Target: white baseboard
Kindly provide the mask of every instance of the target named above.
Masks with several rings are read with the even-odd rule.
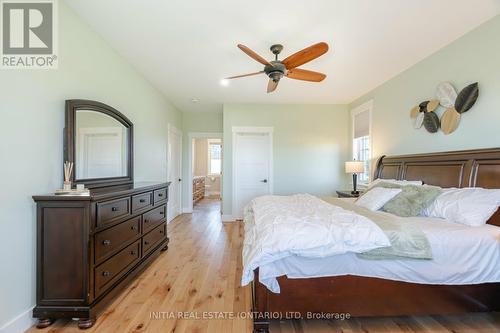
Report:
[[[183,207],[182,209],[182,213],[193,213],[193,210],[187,207]]]
[[[221,218],[222,220],[222,222],[230,222],[234,221],[234,219],[232,215],[227,214],[223,214]]]
[[[17,316],[9,321],[0,328],[0,333],[21,333],[26,331],[36,323],[36,319],[32,318],[32,313],[33,307],[32,307]]]

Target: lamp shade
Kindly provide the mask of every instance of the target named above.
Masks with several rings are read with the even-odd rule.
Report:
[[[359,161],[355,160],[353,161],[349,161],[345,162],[345,172],[348,173],[364,173],[365,169],[364,165],[365,167],[364,161]]]

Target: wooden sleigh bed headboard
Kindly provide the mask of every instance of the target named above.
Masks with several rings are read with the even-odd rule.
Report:
[[[421,154],[390,156],[382,156],[378,161],[373,178],[407,180],[422,180],[425,184],[434,185],[446,188],[449,187],[478,187],[494,189],[500,189],[500,148],[486,149],[456,151]],[[487,223],[500,226],[500,209],[491,218]]]

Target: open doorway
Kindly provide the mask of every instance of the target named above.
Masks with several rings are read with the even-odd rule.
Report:
[[[190,158],[190,181],[193,186],[189,186],[191,191],[191,199],[192,209],[202,208],[206,206],[215,207],[220,211],[222,180],[222,164],[223,154],[222,135],[217,133],[212,134],[206,133],[191,133],[190,137],[191,141]]]

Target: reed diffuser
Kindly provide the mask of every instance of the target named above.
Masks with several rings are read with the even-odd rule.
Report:
[[[73,169],[73,162],[68,162],[67,160],[64,164],[64,178],[63,189],[66,190],[71,190],[72,186],[71,181],[71,176]]]

